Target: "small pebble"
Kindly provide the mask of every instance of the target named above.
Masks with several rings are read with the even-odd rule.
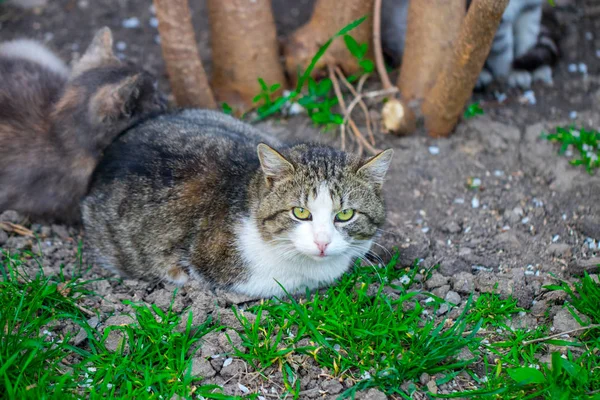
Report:
[[[572,73],[578,72],[577,71],[577,65],[575,64],[569,64],[568,67],[568,71]]]
[[[156,10],[153,4],[152,3],[149,7],[149,9],[150,13],[154,15],[155,13],[156,15]]]
[[[87,0],[79,0],[78,3],[78,7],[81,9],[87,9],[89,6],[89,1]]]
[[[435,155],[439,154],[440,151],[438,146],[429,146],[429,150],[430,154]]]
[[[288,114],[291,115],[297,115],[301,114],[305,112],[305,108],[298,103],[296,102],[295,102],[291,104],[288,110]]]
[[[559,235],[555,235],[552,239],[552,242],[555,243],[560,239],[560,236]]]
[[[572,119],[576,119],[578,114],[577,111],[571,111],[569,114],[569,118]]]
[[[503,176],[504,174],[504,172],[500,170],[495,170],[494,172],[494,176],[499,177]]]
[[[469,233],[471,231],[471,227],[469,226],[465,228],[464,231],[465,234]]]
[[[154,41],[155,43],[160,45],[161,44],[161,40],[160,35],[156,35],[154,38]]]
[[[480,204],[480,202],[478,198],[477,197],[473,197],[472,201],[471,202],[472,208],[479,208]]]
[[[226,359],[223,364],[223,367],[226,367],[230,365],[231,363],[232,365],[233,359],[230,357]]]
[[[462,198],[456,198],[454,201],[455,204],[464,204],[464,199]]]
[[[471,183],[471,186],[475,188],[476,187],[480,187],[482,182],[480,178],[474,178]]]
[[[521,221],[522,224],[527,224],[529,221],[530,220],[529,217],[524,217]]]
[[[245,394],[249,393],[250,391],[247,386],[240,384],[242,383],[238,383],[238,386],[241,391]]]
[[[126,43],[122,41],[118,41],[116,44],[116,46],[117,50],[122,51],[126,50],[127,46],[127,44]]]
[[[156,17],[151,17],[149,21],[150,26],[154,28],[158,28],[159,21],[158,20]]]
[[[578,67],[579,72],[585,75],[588,73],[588,69],[586,64],[582,63],[580,63],[579,62]]]
[[[132,17],[122,21],[122,26],[127,29],[131,29],[139,27],[140,25],[139,19],[136,17]]]
[[[593,40],[594,36],[593,33],[588,31],[589,32],[585,32],[585,36],[586,40]]]
[[[44,34],[44,42],[47,42],[45,43],[52,41],[54,37],[54,34],[52,32],[48,32]]]
[[[421,229],[423,233],[428,233],[430,229],[429,227],[424,227]]]

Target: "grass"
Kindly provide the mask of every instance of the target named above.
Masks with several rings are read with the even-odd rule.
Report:
[[[191,360],[204,334],[220,328],[209,320],[201,326],[191,326],[191,313],[183,330],[177,330],[182,315],[156,307],[129,303],[134,310],[132,317],[135,322],[129,325],[107,327],[103,332],[89,325],[78,303],[83,297],[94,296],[86,287],[89,282],[82,279],[80,270],[68,279],[62,274],[46,277],[40,272],[32,276],[27,275],[23,266],[25,262],[36,262],[31,253],[12,254],[3,250],[0,266],[2,277],[0,282],[0,391],[2,398],[13,399],[92,398],[159,398],[170,399],[174,394],[186,398],[192,395],[213,399],[230,399],[214,386],[201,384],[200,377],[191,376]],[[110,335],[120,335],[123,345],[113,352],[106,347]],[[87,336],[87,346],[75,346],[71,339],[82,328]],[[60,327],[70,324],[75,328],[72,333],[63,333]]]
[[[559,154],[571,157],[570,163],[575,166],[583,166],[589,174],[593,174],[596,169],[600,166],[600,133],[596,130],[577,129],[573,127],[566,128],[562,127],[557,127],[555,133],[542,135],[542,137],[550,141],[560,143]],[[572,154],[573,150],[577,150],[577,155]]]
[[[245,310],[233,308],[243,328],[238,331],[243,342],[234,354],[265,376],[280,370],[287,398],[300,398],[300,368],[308,363],[318,365],[324,374],[353,385],[341,394],[340,398],[351,398],[360,390],[376,388],[397,398],[409,398],[419,391],[432,398],[529,399],[600,399],[600,309],[600,286],[588,275],[573,283],[562,282],[545,288],[567,292],[565,306],[581,324],[589,327],[576,338],[554,337],[547,326],[512,329],[511,322],[517,314],[525,314],[514,298],[487,292],[463,301],[463,308],[452,313],[452,304],[446,318],[436,316],[444,300],[417,288],[431,273],[415,264],[412,268],[397,268],[397,255],[387,265],[379,266],[357,264],[352,272],[343,276],[338,284],[301,298],[291,297],[267,300]],[[4,250],[0,264],[0,393],[7,399],[97,398],[171,399],[174,395],[182,398],[229,399],[218,386],[202,384],[202,378],[191,375],[191,361],[206,333],[225,328],[208,320],[200,326],[192,326],[190,313],[127,302],[131,310],[132,323],[98,329],[88,324],[89,315],[82,311],[81,300],[97,295],[88,289],[90,281],[85,279],[85,270],[79,268],[69,277],[61,271],[57,276],[45,276],[40,272],[27,276],[24,264],[41,266],[31,253],[9,253]],[[421,384],[419,378],[424,373],[431,375],[438,386],[455,381],[459,375],[471,381],[466,390],[448,394],[436,394]],[[71,338],[82,328],[88,341],[76,346]]]

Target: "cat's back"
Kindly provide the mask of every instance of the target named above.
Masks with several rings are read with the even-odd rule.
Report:
[[[247,170],[259,166],[255,147],[261,142],[276,146],[278,141],[247,124],[220,112],[205,110],[190,109],[176,111],[152,117],[138,124],[127,131],[108,148],[94,175],[92,188],[126,180],[140,180],[156,185],[173,186],[194,176],[207,175],[219,176],[223,182],[244,175]]]

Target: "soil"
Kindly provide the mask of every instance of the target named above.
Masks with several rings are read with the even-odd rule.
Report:
[[[600,177],[569,165],[566,158],[557,155],[557,146],[540,138],[541,134],[566,125],[600,129],[600,16],[587,16],[581,11],[596,0],[559,1],[557,16],[565,31],[561,44],[563,55],[554,72],[554,85],[534,85],[535,104],[528,102],[521,91],[496,87],[475,96],[481,103],[486,115],[462,121],[449,139],[430,139],[421,131],[411,137],[396,137],[376,132],[377,148],[393,147],[396,152],[385,188],[389,219],[378,241],[383,257],[394,247],[400,248],[402,265],[411,265],[416,258],[424,266],[440,265],[438,274],[428,288],[440,296],[464,301],[467,294],[497,290],[503,295],[513,294],[521,306],[534,309],[525,322],[527,326],[552,323],[560,331],[568,330],[574,323],[554,306],[548,318],[543,311],[557,300],[548,296],[543,287],[557,277],[570,279],[586,270],[592,272],[600,261]],[[158,76],[163,89],[169,90],[150,2],[139,0],[54,0],[44,8],[26,11],[4,5],[0,6],[0,41],[25,36],[41,39],[68,61],[76,57],[86,48],[95,30],[105,25],[112,28],[120,57],[139,63]],[[45,272],[57,272],[63,263],[68,274],[75,269],[78,243],[84,236],[77,228],[42,224],[10,211],[0,214],[0,221],[21,224],[33,230],[41,239],[38,244],[30,238],[0,230],[0,247],[11,250],[29,248],[40,251]],[[268,380],[260,379],[240,360],[227,361],[230,346],[222,334],[213,334],[207,341],[194,364],[194,369],[207,378],[204,382],[221,384],[232,394],[244,394],[241,384],[253,391],[270,395],[284,392],[280,372],[274,371]],[[84,307],[100,310],[104,324],[110,314],[130,311],[120,300],[129,299],[168,306],[173,287],[165,284],[153,285],[133,280],[108,279],[93,283],[93,289],[102,297],[87,299]],[[229,308],[231,304],[245,305],[250,299],[223,291],[213,291],[194,281],[179,292],[175,304],[177,310],[190,305],[198,324],[210,314],[220,315],[223,321],[235,327],[236,322]],[[261,124],[265,129],[283,138],[317,140],[340,145],[338,133],[319,131],[304,114],[284,120],[271,120]],[[331,397],[345,389],[345,384],[326,378],[327,372],[309,363],[302,371],[302,398]],[[282,38],[309,18],[312,1],[273,0],[273,5],[279,32]],[[204,1],[192,1],[201,57],[210,71],[210,56],[208,22]],[[385,399],[381,392],[371,390],[359,395],[365,399]],[[88,277],[112,277],[109,272],[93,267]],[[140,24],[132,29],[124,27],[124,21],[135,17]],[[569,71],[581,64],[587,66],[587,73]],[[372,116],[377,117],[380,105],[372,103]],[[482,182],[477,189],[468,188],[475,178]],[[496,100],[498,93],[507,95],[503,103]],[[376,88],[378,84],[374,79],[366,88]]]

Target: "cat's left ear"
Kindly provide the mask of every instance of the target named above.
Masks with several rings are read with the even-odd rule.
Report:
[[[266,178],[267,184],[271,184],[275,180],[288,176],[294,173],[294,167],[290,162],[286,160],[284,156],[266,144],[261,143],[256,147],[262,170]]]
[[[99,123],[131,118],[134,114],[152,110],[154,108],[159,109],[159,96],[152,78],[148,75],[143,73],[138,74],[127,77],[116,83],[106,84],[97,89],[90,100],[90,112],[94,122]]]
[[[393,149],[387,149],[365,162],[357,171],[357,175],[361,176],[380,187],[383,185],[386,173],[390,165],[394,153]]]

